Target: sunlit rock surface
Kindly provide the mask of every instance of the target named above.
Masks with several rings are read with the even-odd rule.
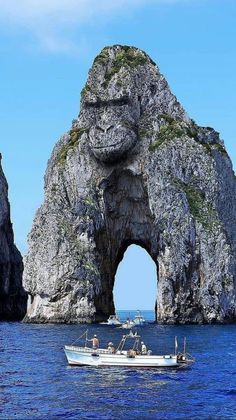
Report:
[[[10,219],[10,206],[8,200],[8,185],[1,166],[1,153],[0,155],[0,321],[5,320],[17,320],[22,319],[26,312],[27,296],[22,287],[22,278],[23,264],[21,255],[14,244],[14,241],[12,225]]]
[[[45,176],[45,199],[35,218],[32,230],[29,236],[29,252],[25,262],[24,285],[30,295],[28,310],[25,320],[33,322],[89,322],[103,320],[114,311],[113,292],[115,272],[129,244],[138,244],[145,248],[156,264],[158,288],[156,311],[157,320],[162,323],[221,323],[235,320],[236,310],[236,182],[230,159],[218,134],[211,128],[200,127],[190,119],[171,91],[166,81],[153,61],[142,50],[121,46],[106,47],[95,59],[86,84],[81,93],[81,110],[78,119],[73,121],[71,130],[62,137],[54,148]]]

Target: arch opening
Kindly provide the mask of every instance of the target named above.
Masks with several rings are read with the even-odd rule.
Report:
[[[147,281],[139,280],[140,288],[143,284],[143,294],[149,277],[153,277],[153,284],[157,288],[157,260],[159,249],[159,233],[149,206],[147,188],[143,181],[141,175],[136,175],[130,170],[124,170],[119,172],[115,171],[102,183],[103,193],[103,201],[106,212],[105,227],[103,224],[99,225],[96,231],[96,246],[98,253],[98,257],[99,271],[101,275],[100,286],[94,302],[96,310],[95,317],[96,322],[104,321],[118,309],[119,305],[114,299],[116,299],[119,275],[120,268],[126,260],[126,252],[130,246],[137,246],[141,254],[146,256],[148,260],[142,265],[147,267],[152,261],[154,274],[150,276],[143,274]],[[155,304],[157,297],[157,290],[151,293],[152,297],[152,302],[133,302],[135,309],[140,309],[147,305],[147,310],[149,305],[156,315]],[[137,284],[130,288],[128,282],[125,290],[122,294],[132,295],[137,288]],[[136,255],[133,265],[133,271],[139,261],[142,261],[142,257]],[[130,277],[135,277],[137,282],[137,275],[130,270]],[[124,301],[124,306],[128,305]],[[142,271],[141,267],[138,271]]]
[[[157,267],[154,261],[146,249],[141,244],[129,244],[120,259],[115,276],[113,291],[113,296],[115,311],[119,313],[122,311],[135,311],[139,310],[144,311],[149,311],[149,315],[153,320],[156,319],[156,304],[158,288],[157,287]]]

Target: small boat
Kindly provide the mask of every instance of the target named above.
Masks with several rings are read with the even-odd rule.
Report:
[[[146,321],[143,316],[142,316],[140,311],[138,310],[136,315],[133,320],[129,318],[119,327],[125,329],[130,329],[134,327],[141,326],[143,326],[146,322]]]
[[[128,318],[124,323],[123,322],[119,328],[128,329],[130,329],[135,326],[135,325],[134,321]]]
[[[137,314],[134,318],[133,321],[135,326],[141,326],[145,324],[146,322],[145,318],[142,316],[140,311],[138,309]]]
[[[151,350],[147,350],[143,342],[140,342],[140,337],[137,333],[129,332],[129,334],[123,335],[117,348],[108,346],[108,349],[103,348],[93,349],[87,346],[87,332],[86,330],[85,346],[81,347],[73,345],[66,345],[64,349],[69,365],[89,366],[100,367],[104,366],[121,367],[152,368],[177,368],[187,366],[194,362],[194,359],[186,353],[186,341],[184,347],[184,353],[177,353],[177,338],[175,338],[175,354],[153,355]],[[144,345],[145,349],[145,352],[142,351]],[[126,350],[125,347],[129,347]]]
[[[108,322],[102,322],[99,324],[114,326],[118,326],[122,325],[122,323],[117,315],[110,315],[107,321]]]

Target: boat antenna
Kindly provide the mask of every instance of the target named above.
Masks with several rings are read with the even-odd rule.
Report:
[[[184,347],[183,354],[184,352],[184,357],[186,357],[186,337],[184,337]]]

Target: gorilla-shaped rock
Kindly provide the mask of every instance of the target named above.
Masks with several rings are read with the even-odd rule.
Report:
[[[156,319],[163,323],[221,323],[236,320],[236,182],[230,159],[218,134],[211,128],[200,127],[187,116],[153,61],[142,51],[136,48],[117,45],[105,48],[95,59],[86,84],[81,93],[81,110],[78,119],[73,121],[71,130],[61,138],[55,147],[49,162],[45,178],[45,201],[37,213],[29,239],[29,252],[25,262],[24,285],[30,295],[26,322],[88,322],[104,320],[110,314],[114,313],[113,289],[116,270],[129,244],[137,244],[145,248],[157,266],[158,294],[156,308]]]

